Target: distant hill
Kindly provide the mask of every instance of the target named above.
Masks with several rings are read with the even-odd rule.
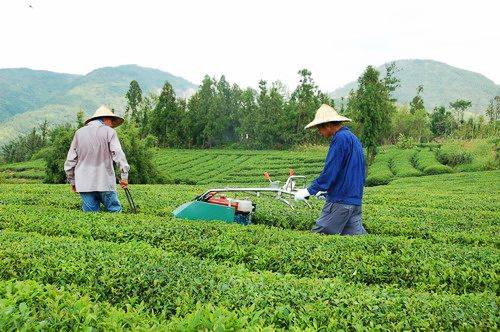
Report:
[[[418,85],[424,85],[423,98],[427,109],[430,110],[437,106],[444,106],[449,107],[449,103],[458,99],[466,99],[472,102],[471,112],[482,115],[490,100],[496,95],[500,95],[500,85],[496,85],[493,81],[487,78],[481,74],[451,66],[444,63],[431,60],[399,60],[394,62],[399,69],[396,75],[400,80],[400,86],[395,93],[394,96],[401,104],[410,102],[415,95]],[[354,81],[330,93],[336,99],[347,96],[350,90],[357,88],[357,81]],[[385,64],[377,68],[385,76]]]
[[[128,89],[130,81],[134,80],[138,81],[144,93],[159,90],[167,80],[174,88],[178,96],[189,96],[198,86],[182,78],[156,69],[146,68],[135,65],[126,65],[116,67],[106,67],[94,70],[86,75],[77,75],[57,73],[24,68],[8,69],[0,69],[0,145],[19,135],[30,130],[36,124],[47,120],[51,123],[75,122],[77,111],[82,110],[88,115],[92,114],[98,106],[105,104],[120,110],[125,106],[125,94]]]

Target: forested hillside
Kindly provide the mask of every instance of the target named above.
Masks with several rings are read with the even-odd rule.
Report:
[[[180,77],[156,69],[146,68],[134,65],[125,65],[117,67],[108,67],[97,69],[85,75],[74,75],[35,70],[25,68],[9,69],[0,69],[0,143],[4,143],[22,133],[30,130],[34,123],[41,123],[46,120],[53,124],[75,121],[77,112],[82,110],[88,115],[103,103],[119,109],[124,107],[126,101],[124,96],[132,79],[139,82],[145,94],[151,91],[159,91],[166,81],[170,82],[178,96],[188,96],[196,89],[196,85]]]

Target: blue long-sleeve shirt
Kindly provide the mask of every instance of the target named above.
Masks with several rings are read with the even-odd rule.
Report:
[[[320,191],[327,191],[326,198],[328,202],[335,203],[340,203],[360,206],[362,201],[363,190],[365,179],[365,160],[361,143],[355,135],[346,127],[342,127],[332,138],[329,150],[326,159],[324,169],[317,179],[313,181],[308,190],[311,195],[315,195]]]

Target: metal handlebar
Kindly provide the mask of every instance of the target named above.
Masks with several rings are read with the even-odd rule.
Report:
[[[135,204],[128,188],[124,188],[125,194],[128,202],[131,208],[132,213],[137,213],[137,206]]]

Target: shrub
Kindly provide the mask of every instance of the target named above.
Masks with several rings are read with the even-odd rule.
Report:
[[[136,309],[129,306],[125,310],[111,306],[109,303],[92,301],[89,296],[79,291],[77,287],[69,285],[59,288],[49,285],[44,285],[31,280],[25,281],[13,281],[0,281],[0,325],[3,331],[11,331],[20,330],[24,331],[55,330],[110,330],[147,329],[166,329],[166,326],[161,324],[158,319],[149,314],[146,310],[140,308]]]
[[[438,161],[442,163],[451,167],[454,167],[461,164],[466,164],[471,163],[473,159],[473,155],[469,152],[464,150],[460,145],[451,143],[443,144],[441,148],[437,152],[437,157]]]
[[[50,135],[50,148],[45,151],[44,159],[46,164],[45,173],[45,183],[66,183],[66,175],[64,169],[64,164],[74,135],[75,129],[69,125],[62,125],[55,128]]]
[[[393,179],[394,175],[391,169],[391,165],[393,158],[394,149],[390,149],[384,151],[384,150],[377,154],[372,165],[371,164],[368,170],[368,175],[365,182],[365,186],[371,186],[384,185],[389,183]]]
[[[127,122],[118,128],[119,139],[128,162],[130,166],[129,175],[129,183],[137,183],[144,184],[153,183],[164,183],[166,179],[160,173],[157,166],[153,161],[153,154],[152,137],[148,137],[145,139],[141,139],[139,131],[134,123],[130,122]]]
[[[455,167],[459,171],[477,171],[492,170],[500,168],[500,162],[498,150],[499,150],[499,139],[489,139],[487,140],[481,139],[465,141],[455,141],[454,143],[460,147],[460,148],[473,156],[473,158],[470,163],[460,164]]]
[[[410,136],[408,137],[407,138],[404,134],[400,133],[397,139],[396,146],[401,149],[410,149],[414,147],[418,144],[417,140]]]
[[[440,164],[435,155],[432,151],[423,148],[418,151],[413,158],[415,166],[426,175],[430,175],[446,173],[452,173],[453,169],[448,166]]]
[[[279,328],[311,328],[324,325],[327,329],[350,329],[356,326],[384,326],[388,328],[419,329],[494,328],[496,313],[496,296],[492,293],[455,295],[441,292],[429,293],[398,289],[392,286],[369,286],[352,284],[336,278],[330,279],[297,278],[293,276],[266,272],[257,273],[250,272],[242,266],[229,266],[208,260],[197,259],[183,253],[179,254],[167,253],[140,242],[133,242],[121,244],[61,237],[56,238],[27,233],[7,232],[0,233],[0,275],[4,278],[33,279],[40,283],[54,283],[56,287],[76,283],[81,291],[118,307],[143,305],[152,313],[166,319],[179,315],[186,315],[195,310],[200,302],[235,310],[241,309],[252,315],[258,314],[266,325],[273,325]]]

